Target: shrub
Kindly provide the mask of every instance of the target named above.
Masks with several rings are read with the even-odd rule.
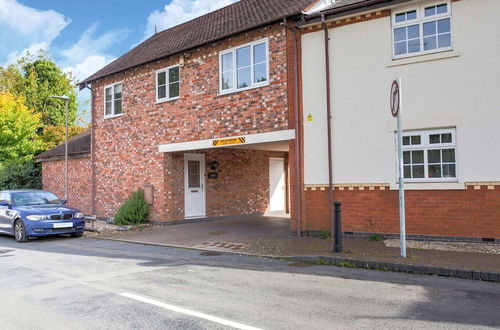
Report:
[[[372,234],[368,239],[370,241],[383,241],[384,239],[380,234],[374,233],[376,234]]]
[[[4,167],[0,166],[0,190],[19,189],[42,189],[41,163],[35,163],[33,159],[24,161],[15,162],[5,165]]]
[[[320,230],[319,235],[321,239],[328,239],[330,236],[330,231],[328,230]]]
[[[114,220],[115,224],[120,225],[131,225],[143,223],[147,222],[149,218],[149,206],[145,200],[144,191],[141,189],[139,189],[130,196],[128,200],[123,203],[116,214]]]

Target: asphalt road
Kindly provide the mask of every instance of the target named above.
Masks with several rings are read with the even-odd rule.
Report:
[[[476,281],[323,266],[310,266],[296,265],[289,262],[232,255],[202,255],[200,251],[175,249],[92,239],[49,238],[18,244],[11,237],[0,236],[0,328],[5,329],[226,329],[234,328],[291,329],[393,328],[500,328],[500,284]]]

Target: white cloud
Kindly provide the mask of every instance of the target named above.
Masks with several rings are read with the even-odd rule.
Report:
[[[0,0],[0,30],[2,34],[2,44],[0,48],[0,58],[7,64],[11,63],[24,54],[28,49],[31,53],[35,53],[40,49],[47,49],[52,42],[71,21],[63,15],[52,10],[38,10],[24,5],[15,0]]]
[[[151,13],[148,18],[144,36],[146,38],[154,34],[156,25],[157,32],[190,20],[194,18],[236,2],[238,0],[214,0],[210,1],[204,0],[172,0],[169,4],[164,6],[163,11],[156,10]]]
[[[103,67],[108,63],[115,59],[114,55],[108,53],[112,46],[125,40],[130,32],[126,29],[111,30],[96,36],[98,24],[93,24],[81,35],[79,40],[68,48],[60,51],[63,60],[61,61],[65,72],[71,71],[78,80],[84,79]]]

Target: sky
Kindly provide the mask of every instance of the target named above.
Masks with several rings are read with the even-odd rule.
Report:
[[[64,0],[0,0],[0,65],[5,66],[15,62],[28,51],[35,53],[40,49],[47,51],[54,61],[65,71],[71,71],[78,81],[84,79],[155,33],[155,27],[158,32],[230,4],[238,0],[149,0],[143,1],[89,0],[84,1]],[[87,90],[78,94],[81,104],[90,97]]]

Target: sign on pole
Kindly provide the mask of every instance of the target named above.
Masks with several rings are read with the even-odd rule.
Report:
[[[392,82],[390,96],[390,108],[392,116],[396,118],[397,122],[397,140],[399,184],[399,195],[400,217],[400,243],[401,257],[406,259],[406,244],[405,221],[405,207],[404,184],[403,150],[402,149],[402,136],[401,111],[402,107],[401,84],[401,77]]]

